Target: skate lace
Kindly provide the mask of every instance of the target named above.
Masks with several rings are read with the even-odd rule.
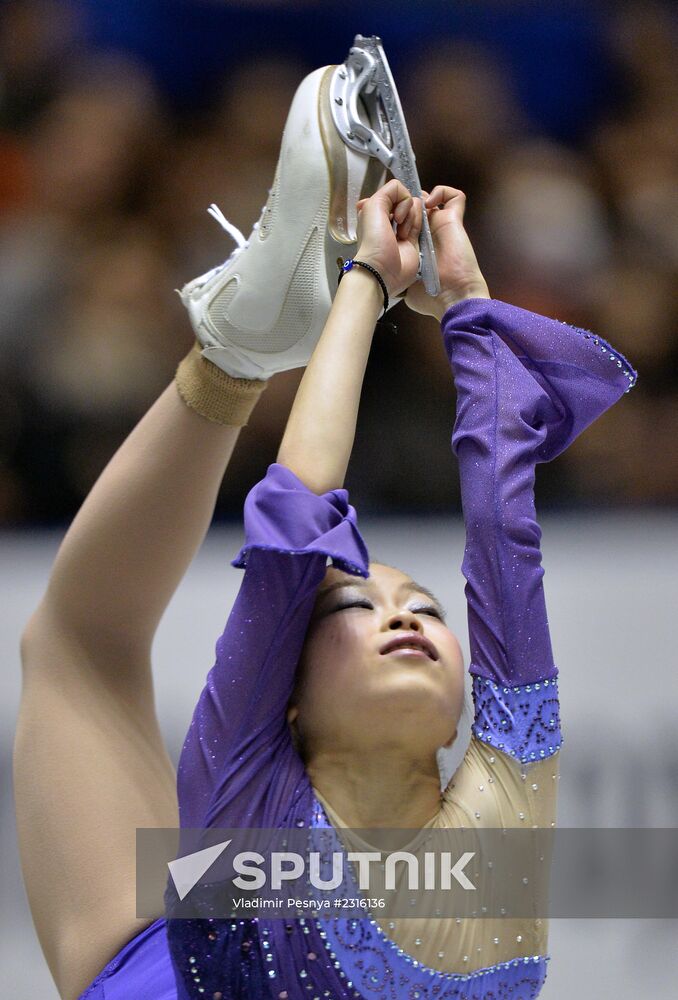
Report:
[[[237,247],[232,253],[231,257],[236,255],[248,246],[248,241],[239,229],[228,221],[218,206],[214,203],[209,206],[207,211],[222,227],[233,239],[237,243]]]
[[[225,261],[201,276],[200,281],[200,287],[204,286],[211,279],[226,268],[231,262],[249,246],[249,242],[238,228],[228,221],[219,207],[214,203],[209,206],[207,211],[221,226],[231,237],[235,241],[237,245]]]
[[[212,216],[234,241],[237,245],[225,261],[202,275],[192,284],[192,288],[202,288],[213,278],[229,266],[231,262],[249,246],[249,242],[240,230],[227,219],[217,204],[213,203],[207,209],[208,213]],[[259,222],[254,222],[253,231],[257,231],[259,227]],[[262,210],[263,213],[266,206]]]

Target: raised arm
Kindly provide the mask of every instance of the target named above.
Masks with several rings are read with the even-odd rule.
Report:
[[[182,826],[259,824],[278,825],[305,771],[293,748],[285,714],[318,585],[324,576],[328,559],[346,572],[367,576],[368,558],[343,483],[353,442],[361,388],[375,323],[383,303],[381,288],[372,275],[355,267],[341,282],[325,327],[299,387],[277,458],[264,480],[252,489],[245,504],[245,544],[233,564],[246,570],[235,605],[216,647],[216,660],[199,701],[182,754],[178,775]],[[362,206],[358,258],[373,264],[384,277],[391,295],[400,292],[414,279],[418,263],[416,244],[422,204],[413,201],[401,184],[392,180]],[[399,225],[396,234],[391,227],[391,214]]]
[[[310,489],[320,493],[343,485],[353,444],[361,389],[375,324],[383,304],[382,291],[373,275],[361,267],[355,267],[345,275],[339,287],[323,334],[315,349],[298,390],[279,451],[278,462],[293,470]],[[418,264],[417,238],[421,225],[421,202],[412,199],[401,183],[392,180],[373,195],[359,204],[359,249],[355,258],[371,264],[382,274],[391,298],[402,292],[415,277]],[[398,224],[397,234],[391,229],[391,216]]]
[[[534,492],[536,465],[560,455],[576,436],[630,389],[636,375],[625,358],[587,332],[494,300],[470,300],[452,307],[443,318],[443,334],[457,389],[457,415],[452,441],[459,463],[467,538],[464,559],[476,715],[474,735],[524,762],[551,756],[560,745],[555,663],[549,633]]]
[[[464,198],[460,191],[440,187],[431,194],[432,221],[445,293],[439,301],[427,299],[415,285],[411,305],[442,320],[442,331],[457,390],[457,412],[451,444],[459,462],[466,541],[462,570],[466,578],[471,664],[476,715],[473,731],[476,737],[526,763],[554,754],[560,745],[556,675],[545,604],[540,546],[541,533],[536,518],[534,491],[536,465],[556,457],[635,382],[635,373],[625,358],[587,331],[490,299],[463,226]]]

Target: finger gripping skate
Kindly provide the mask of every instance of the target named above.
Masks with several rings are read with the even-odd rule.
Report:
[[[330,83],[330,99],[332,115],[337,131],[346,145],[358,152],[376,157],[409,191],[413,197],[423,197],[416,162],[398,93],[379,37],[357,35],[344,63],[336,68]],[[419,240],[421,277],[428,295],[437,295],[441,291],[433,241],[425,210]]]

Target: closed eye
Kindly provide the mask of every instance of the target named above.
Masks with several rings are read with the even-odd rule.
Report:
[[[329,614],[353,608],[365,608],[369,610],[373,610],[373,606],[368,600],[359,600],[337,605],[326,612]]]
[[[443,616],[437,608],[433,606],[426,606],[424,607],[411,609],[414,613],[419,614],[426,614],[434,617],[441,621],[443,620]]]
[[[364,608],[369,610],[373,610],[373,605],[369,601],[362,599],[341,604],[325,612],[329,614],[353,608]],[[423,607],[409,609],[416,614],[425,614],[436,618],[442,621],[443,617],[440,611],[434,606],[427,606]]]

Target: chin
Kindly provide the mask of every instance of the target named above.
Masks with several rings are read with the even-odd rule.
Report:
[[[373,688],[369,700],[380,710],[392,710],[398,699],[402,697],[405,707],[425,706],[429,715],[434,712],[444,713],[448,720],[453,710],[451,702],[449,686],[442,678],[421,670],[406,669],[396,672]]]

